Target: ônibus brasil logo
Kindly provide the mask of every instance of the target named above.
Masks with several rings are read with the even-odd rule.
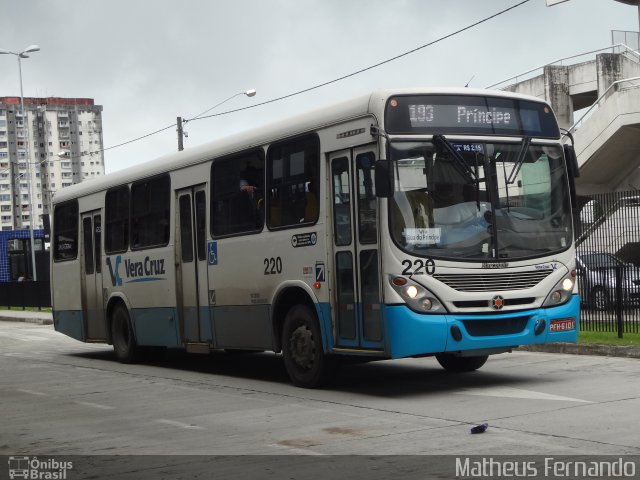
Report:
[[[73,469],[73,462],[69,461],[62,461],[49,458],[45,460],[41,460],[36,457],[31,458],[27,456],[10,456],[8,460],[9,476],[11,480],[19,478],[25,479],[42,480],[63,480],[67,479],[67,471]]]
[[[120,273],[120,268],[122,264],[122,256],[118,255],[112,261],[112,257],[107,257],[106,261],[113,286],[120,286],[124,283],[135,283],[164,280],[165,278],[159,275],[166,275],[165,266],[165,259],[161,258],[155,259],[147,256],[141,261],[135,261],[128,259],[124,259],[124,271],[125,277],[123,278]]]

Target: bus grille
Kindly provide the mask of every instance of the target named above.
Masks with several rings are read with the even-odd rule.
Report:
[[[432,277],[438,280],[457,291],[466,292],[490,292],[506,290],[515,290],[532,288],[548,276],[553,270],[541,270],[539,271],[527,271],[504,273],[460,274],[434,274]]]
[[[490,336],[514,334],[521,333],[525,328],[530,317],[516,317],[514,318],[510,318],[495,320],[464,320],[463,323],[469,335],[478,337],[479,336]]]

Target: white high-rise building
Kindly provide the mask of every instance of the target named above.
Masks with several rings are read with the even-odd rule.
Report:
[[[51,201],[57,190],[105,174],[104,163],[101,106],[94,104],[94,100],[87,98],[24,98],[24,117],[22,113],[19,97],[0,97],[0,230],[27,229],[31,227],[30,208],[29,173],[32,181],[34,229],[43,229],[43,214],[50,213]]]

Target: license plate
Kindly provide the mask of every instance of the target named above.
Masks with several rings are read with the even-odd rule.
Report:
[[[576,326],[576,322],[575,318],[567,318],[563,319],[551,320],[550,325],[550,332],[556,332],[574,330]]]

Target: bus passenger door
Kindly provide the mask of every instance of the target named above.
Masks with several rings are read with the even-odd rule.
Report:
[[[369,146],[333,153],[330,159],[334,240],[336,300],[337,346],[370,349],[382,349],[383,345],[378,245],[377,206],[373,179],[376,145]]]
[[[188,343],[196,343],[209,342],[212,338],[208,320],[206,230],[206,192],[204,184],[177,191],[176,204],[178,232],[176,244],[177,288],[177,296],[180,319],[182,341]]]
[[[82,300],[83,316],[85,318],[86,340],[106,340],[106,329],[103,303],[101,261],[101,214],[99,209],[91,212],[82,213],[82,250],[83,254],[82,261]]]

